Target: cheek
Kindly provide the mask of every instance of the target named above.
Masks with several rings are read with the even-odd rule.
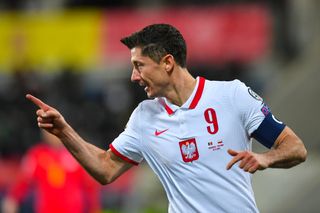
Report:
[[[158,83],[162,85],[167,85],[170,81],[170,79],[167,73],[167,72],[160,70],[162,71],[158,72],[157,79]]]
[[[163,70],[158,67],[160,66],[147,66],[141,71],[141,75],[140,73],[142,79],[147,82],[156,85],[163,84],[163,82],[166,78],[166,74]]]

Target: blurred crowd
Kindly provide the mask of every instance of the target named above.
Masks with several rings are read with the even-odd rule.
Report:
[[[77,129],[84,138],[102,148],[107,149],[108,145],[124,127],[126,116],[133,104],[125,98],[129,96],[130,88],[124,88],[129,85],[121,80],[112,82],[105,87],[94,88],[88,87],[84,78],[84,74],[72,69],[68,67],[61,71],[53,74],[44,74],[38,71],[33,70],[29,70],[25,67],[19,67],[13,71],[9,76],[5,74],[1,75],[0,103],[1,107],[0,116],[0,171],[1,175],[0,182],[0,200],[13,188],[17,188],[27,194],[23,196],[25,202],[20,203],[25,212],[30,212],[31,203],[35,200],[29,198],[33,194],[33,190],[26,191],[20,189],[17,185],[21,185],[21,178],[26,176],[23,171],[33,169],[19,162],[25,162],[25,158],[30,158],[30,150],[36,149],[44,141],[37,126],[35,114],[37,108],[25,99],[26,93],[30,93],[42,98],[47,101],[61,111],[69,122]],[[124,196],[120,196],[126,191],[129,182],[131,172],[123,178],[122,184],[115,185],[108,188],[119,192],[110,197],[112,201],[95,196],[95,198],[98,202],[105,203],[109,209],[118,208]],[[63,165],[71,161],[65,163],[57,161],[54,165],[58,168],[63,168]],[[41,158],[38,163],[49,166],[49,162],[41,162]],[[37,182],[39,178],[36,174],[32,179]],[[100,191],[103,195],[107,191],[100,187]],[[60,156],[59,152],[53,151],[54,155]],[[46,155],[53,152],[45,152],[41,155]],[[44,159],[52,158],[51,154]],[[36,183],[36,187],[44,184]],[[45,180],[46,175],[42,175],[41,177]],[[70,180],[74,183],[77,179]],[[52,171],[48,169],[48,175]]]
[[[107,146],[107,142],[111,140],[124,126],[116,121],[122,118],[116,114],[123,114],[116,109],[112,111],[107,105],[108,99],[106,92],[103,88],[93,89],[87,88],[83,81],[83,77],[81,73],[76,73],[68,68],[52,76],[48,75],[44,75],[39,72],[25,69],[21,67],[13,71],[12,75],[6,76],[6,86],[2,86],[0,100],[1,106],[1,110],[0,114],[1,120],[7,122],[1,122],[1,136],[0,150],[2,156],[6,156],[14,154],[22,154],[26,149],[39,140],[39,132],[35,118],[35,107],[25,100],[26,93],[33,94],[47,101],[64,113],[66,119],[88,139],[95,138],[94,143],[99,146]]]

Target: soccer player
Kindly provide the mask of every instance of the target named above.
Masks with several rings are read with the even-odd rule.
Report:
[[[276,119],[262,98],[244,84],[238,80],[230,81],[211,81],[201,77],[193,78],[186,68],[186,46],[184,38],[176,28],[167,24],[155,24],[147,26],[143,29],[121,40],[131,51],[131,60],[133,67],[131,80],[142,86],[150,99],[141,102],[133,112],[125,129],[111,144],[107,151],[100,149],[85,141],[79,136],[56,109],[29,94],[26,97],[38,106],[37,115],[38,126],[57,136],[73,155],[92,176],[102,184],[107,184],[113,181],[127,170],[145,160],[160,179],[166,192],[169,203],[168,211],[172,213],[183,212],[258,212],[251,184],[251,175],[258,170],[263,170],[267,168],[288,168],[305,161],[307,152],[301,139],[287,126]],[[251,151],[251,137],[271,149],[264,153],[255,153]]]
[[[91,177],[85,171],[62,144],[57,137],[45,131],[42,131],[42,142],[37,144],[30,149],[23,158],[21,166],[21,172],[16,182],[9,189],[2,204],[2,213],[15,213],[20,212],[21,202],[26,201],[27,195],[34,194],[32,208],[35,213],[67,213],[71,212],[76,213],[97,213],[101,211],[100,196],[101,186]]]

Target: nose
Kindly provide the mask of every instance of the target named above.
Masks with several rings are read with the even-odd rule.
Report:
[[[132,70],[131,81],[133,82],[137,82],[141,80],[141,77],[139,72],[135,69]]]

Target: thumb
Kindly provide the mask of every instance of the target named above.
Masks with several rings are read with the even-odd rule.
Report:
[[[227,152],[232,156],[236,156],[239,152],[236,151],[231,149],[228,149]]]

